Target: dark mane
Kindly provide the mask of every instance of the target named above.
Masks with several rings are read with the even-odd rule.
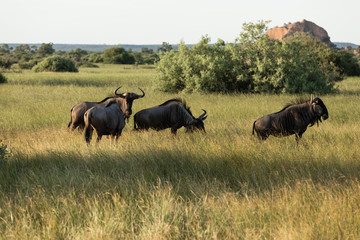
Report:
[[[192,114],[190,110],[190,107],[188,107],[186,101],[184,99],[180,98],[175,98],[173,99],[167,100],[167,101],[159,105],[160,106],[164,106],[171,103],[172,102],[176,102],[180,104],[188,111],[191,116]]]
[[[102,100],[99,102],[97,102],[97,104],[102,103],[106,101],[111,98],[115,98],[113,97],[106,97],[106,98]]]
[[[292,106],[293,106],[305,103],[311,101],[308,99],[306,99],[302,97],[299,98],[294,100],[289,103],[284,107],[282,107],[284,108],[276,113],[279,113],[283,111]]]

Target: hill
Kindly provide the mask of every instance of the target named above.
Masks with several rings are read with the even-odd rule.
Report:
[[[145,48],[152,49],[155,53],[160,45],[162,44],[142,45],[120,44],[115,45],[99,44],[53,44],[53,48],[57,51],[67,51],[74,50],[78,48],[82,49],[83,50],[94,52],[103,52],[105,49],[115,47],[122,47],[126,50],[128,51],[130,49],[137,52],[141,52],[142,48]],[[23,44],[27,44],[30,46],[37,46],[38,48],[42,45],[39,43],[7,43],[10,47],[14,48],[19,45]],[[176,49],[177,49],[177,45],[176,45],[172,47]]]
[[[352,48],[356,48],[360,46],[360,45],[355,44],[347,42],[334,42],[334,44],[335,44],[337,48],[345,48],[347,46],[351,46]]]

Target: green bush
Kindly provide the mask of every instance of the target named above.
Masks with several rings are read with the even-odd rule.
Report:
[[[104,51],[103,60],[104,58],[104,63],[113,64],[133,64],[135,63],[135,59],[134,56],[130,55],[124,48],[120,47],[112,47],[114,48],[109,48]]]
[[[210,39],[207,37],[203,37],[202,40],[191,49],[183,43],[179,44],[179,51],[172,50],[160,55],[160,60],[157,64],[156,68],[158,73],[157,78],[156,87],[162,91],[175,92],[181,91],[192,92],[227,92],[236,90],[236,81],[233,81],[236,77],[233,70],[234,63],[231,58],[231,52],[229,47],[220,39],[215,45],[209,45]]]
[[[360,76],[360,64],[357,58],[353,53],[343,50],[337,50],[335,53],[335,62],[336,64],[339,68],[340,73],[345,76]]]
[[[47,72],[45,71],[54,72],[78,72],[78,70],[73,62],[69,59],[64,58],[57,56],[52,56],[45,59],[38,64],[33,67],[33,71],[38,72]]]
[[[0,68],[9,69],[10,69],[13,64],[14,64],[15,60],[10,57],[0,57]]]
[[[96,63],[100,63],[104,62],[103,55],[101,53],[97,53],[97,52],[95,53],[91,53],[85,57],[83,57],[83,60],[85,60],[89,62]]]
[[[334,91],[334,80],[340,76],[338,68],[335,63],[332,50],[326,45],[314,40],[309,36],[300,36],[304,39],[296,38],[281,42],[270,40],[266,34],[267,29],[266,22],[261,21],[257,24],[244,24],[243,31],[233,44],[226,44],[221,40],[211,46],[209,37],[204,37],[200,42],[191,48],[181,42],[178,52],[174,50],[161,54],[157,66],[156,88],[162,91],[171,92],[249,92],[256,93],[260,92],[273,93],[328,93]]]
[[[20,69],[31,69],[36,65],[37,61],[38,60],[33,60],[27,61],[21,60],[23,61],[19,61],[18,66],[19,64]]]
[[[334,77],[337,73],[333,73],[334,69],[326,69],[321,67],[322,65],[321,61],[317,58],[318,54],[310,48],[304,48],[300,42],[293,42],[290,44],[283,43],[282,47],[284,58],[278,59],[280,68],[283,74],[282,75],[283,87],[282,92],[291,93],[329,93],[334,91]]]
[[[7,80],[5,76],[1,73],[0,74],[0,84],[3,83],[7,83]]]

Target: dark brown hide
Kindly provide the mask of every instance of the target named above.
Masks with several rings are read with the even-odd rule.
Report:
[[[256,133],[259,139],[265,140],[271,135],[280,137],[295,134],[297,143],[307,129],[308,125],[313,126],[315,122],[321,121],[321,116],[325,121],[328,117],[328,112],[326,107],[321,99],[317,97],[308,101],[298,104],[293,104],[287,106],[279,112],[270,114],[262,117],[253,122],[253,127],[252,134]]]
[[[85,112],[89,109],[97,104],[99,104],[107,101],[110,99],[121,99],[121,109],[122,111],[125,115],[128,120],[132,113],[132,105],[134,100],[137,99],[141,98],[145,96],[145,94],[143,90],[139,88],[143,95],[139,95],[135,93],[130,92],[118,93],[116,92],[122,87],[118,87],[114,92],[114,93],[116,97],[110,97],[106,98],[99,102],[82,102],[74,105],[71,109],[71,119],[69,123],[68,124],[68,128],[72,131],[78,127],[81,131],[85,126],[84,117]]]
[[[161,130],[171,128],[171,132],[175,135],[178,129],[184,126],[188,131],[199,130],[205,131],[203,120],[207,119],[206,118],[206,111],[197,118],[194,117],[186,105],[185,101],[178,99],[172,99],[167,101],[160,105],[150,108],[141,110],[134,115],[134,129],[139,130],[148,130],[149,128],[157,130]]]

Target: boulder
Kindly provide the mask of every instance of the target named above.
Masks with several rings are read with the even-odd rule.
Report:
[[[285,24],[281,27],[276,27],[269,29],[267,33],[270,39],[273,39],[281,41],[287,37],[291,35],[296,32],[304,32],[308,33],[312,36],[329,45],[330,46],[334,46],[334,45],[330,40],[330,38],[326,30],[312,22],[308,21],[304,19],[300,22],[291,23]]]

